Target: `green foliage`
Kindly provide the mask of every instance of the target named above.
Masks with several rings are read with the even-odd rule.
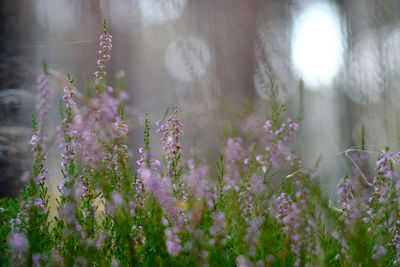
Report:
[[[18,205],[18,201],[13,199],[5,198],[0,200],[0,265],[3,266],[7,265],[9,262],[10,255],[8,242],[8,238],[12,229],[11,228],[10,221],[14,219],[15,220],[20,210]]]

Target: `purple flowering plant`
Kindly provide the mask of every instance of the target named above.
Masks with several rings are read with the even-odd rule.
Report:
[[[112,38],[104,20],[104,33],[99,37],[100,46],[90,101],[86,104],[79,103],[79,90],[70,74],[61,103],[62,120],[58,128],[62,181],[57,187],[58,194],[49,194],[49,176],[46,159],[48,99],[50,92],[49,81],[50,75],[44,63],[43,73],[38,80],[39,98],[36,115],[32,116],[33,133],[29,143],[33,156],[32,169],[27,176],[28,180],[20,199],[0,199],[0,265],[11,266],[109,266],[113,265],[130,266],[218,266],[222,265],[257,266],[346,266],[350,265],[385,266],[400,266],[400,180],[396,170],[400,156],[386,149],[379,155],[374,171],[368,171],[368,154],[364,149],[354,150],[349,157],[352,168],[339,184],[336,205],[331,201],[320,186],[317,167],[307,168],[291,148],[291,142],[300,126],[298,120],[282,120],[284,105],[274,103],[268,120],[253,115],[245,120],[235,135],[229,137],[219,149],[216,165],[208,164],[198,147],[193,147],[187,160],[182,151],[184,128],[178,108],[169,108],[157,124],[162,146],[162,158],[153,157],[150,140],[151,120],[146,113],[143,146],[133,153],[128,146],[129,120],[124,113],[123,93],[107,84],[106,65],[111,58]]]

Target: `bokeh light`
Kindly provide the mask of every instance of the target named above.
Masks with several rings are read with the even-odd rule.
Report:
[[[294,69],[304,81],[309,89],[318,90],[328,86],[339,70],[342,63],[342,55],[344,50],[343,39],[338,12],[334,5],[323,2],[310,5],[301,12],[299,16],[295,19],[292,36],[292,58]]]

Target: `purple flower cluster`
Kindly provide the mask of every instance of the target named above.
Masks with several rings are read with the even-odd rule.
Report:
[[[46,213],[47,212],[47,208],[46,208],[42,199],[40,198],[36,198],[34,202],[34,206],[38,207],[38,208],[42,209],[43,213]]]
[[[267,159],[271,162],[274,167],[293,167],[297,164],[301,165],[301,163],[296,156],[292,154],[285,144],[285,142],[292,138],[294,131],[299,129],[299,124],[288,119],[286,123],[282,123],[280,128],[276,130],[273,129],[271,120],[267,120],[263,128],[265,133],[263,140],[264,145],[265,143],[266,155]]]
[[[48,175],[48,169],[44,167],[47,160],[45,156],[45,150],[46,148],[44,140],[44,127],[46,119],[46,116],[50,107],[48,103],[49,102],[47,98],[50,93],[48,92],[49,90],[47,77],[44,74],[38,77],[39,89],[39,97],[44,97],[45,99],[43,103],[39,101],[37,108],[41,118],[40,127],[38,127],[38,123],[35,118],[33,121],[33,134],[31,139],[28,143],[32,146],[31,151],[33,152],[34,164],[35,167],[32,174],[32,179],[35,179],[36,186],[39,186],[43,191],[46,178],[47,173]],[[35,200],[31,199],[27,201],[33,202]],[[36,192],[35,188],[32,190]],[[44,94],[48,94],[45,97]],[[29,197],[35,197],[34,195]]]
[[[159,171],[160,163],[158,160],[154,159],[150,151],[145,151],[144,148],[139,148],[140,158],[137,162],[139,166],[137,172],[139,176],[136,180],[132,185],[135,189],[136,202],[140,207],[143,203],[142,204],[143,188],[143,179],[149,179],[149,178],[152,174],[152,172],[157,173],[157,176],[159,176]]]
[[[209,228],[209,232],[211,236],[214,243],[218,240],[219,240],[223,243],[227,242],[226,241],[226,229],[227,225],[225,215],[223,212],[213,212],[211,216],[212,217],[214,222],[212,226]]]
[[[161,140],[164,145],[163,147],[165,159],[168,165],[168,175],[172,178],[176,178],[179,171],[181,167],[180,161],[181,151],[181,145],[180,140],[183,133],[183,127],[178,117],[178,111],[176,108],[171,116],[170,114],[167,119],[157,123],[160,127],[158,131],[162,134]]]
[[[101,49],[98,52],[98,53],[100,57],[97,61],[96,63],[98,67],[99,70],[95,72],[95,76],[100,78],[101,79],[105,77],[106,76],[105,65],[111,58],[111,55],[108,53],[111,51],[112,47],[112,36],[108,34],[102,34],[99,39],[100,41],[99,45]]]
[[[366,171],[368,157],[368,153],[364,151],[356,151],[350,155],[350,159],[352,163],[352,167],[350,172],[352,179],[352,186],[354,190],[358,192],[358,194],[363,195],[367,193],[365,189],[365,185],[370,185],[369,179],[366,175]]]
[[[393,265],[399,266],[400,264],[400,229],[399,231],[400,225],[400,221],[396,221],[396,225],[392,228],[391,227],[391,231],[394,235],[393,239],[391,240],[391,244],[394,248],[396,252],[396,258],[393,262]]]
[[[124,120],[120,118],[116,118],[115,122],[111,125],[113,125],[112,133],[113,133],[111,142],[114,143],[113,149],[111,153],[106,154],[104,161],[107,165],[107,169],[110,173],[114,175],[117,181],[116,188],[120,191],[122,187],[122,180],[123,172],[122,168],[126,168],[129,163],[129,154],[128,147],[126,144],[126,139],[128,132],[128,126]],[[109,183],[112,184],[112,182]]]
[[[264,221],[264,217],[255,217],[248,222],[248,226],[246,236],[245,234],[244,240],[248,243],[250,247],[249,250],[249,255],[254,257],[255,253],[255,249],[258,243],[258,242],[260,235],[260,231],[262,224]]]
[[[156,159],[154,159],[152,155],[149,151],[145,151],[144,148],[139,148],[140,157],[137,163],[139,165],[139,169],[138,171],[139,173],[147,169],[157,171],[158,173],[158,169],[160,166],[160,161]]]
[[[247,188],[248,191],[256,197],[260,197],[265,193],[266,189],[267,189],[265,184],[264,183],[264,179],[260,175],[254,174],[250,177],[249,185]]]
[[[48,169],[44,167],[43,163],[45,163],[47,159],[44,155],[43,152],[43,145],[39,136],[37,136],[35,132],[32,136],[31,140],[29,143],[32,147],[31,151],[33,152],[33,159],[34,157],[36,163],[40,165],[39,171],[36,177],[30,177],[36,180],[35,181],[36,185],[45,184],[43,183],[47,180],[46,179],[45,177],[48,172]]]
[[[292,198],[285,193],[281,193],[275,200],[275,209],[273,213],[278,221],[283,227],[282,229],[284,233],[288,234],[289,238],[291,241],[291,249],[296,257],[295,266],[300,266],[300,259],[301,247],[304,245],[301,239],[301,235],[302,231],[300,229],[305,226],[304,214],[304,210],[302,206],[306,203],[302,201],[297,202],[292,200]],[[301,193],[296,193],[298,194],[297,198],[300,199]]]
[[[252,218],[254,208],[253,205],[253,199],[246,187],[246,189],[244,190],[239,192],[239,200],[241,213],[241,217],[247,222],[245,223],[249,223],[250,218]]]
[[[246,119],[246,121],[242,124],[241,129],[246,132],[254,134],[256,136],[263,136],[264,134],[263,127],[264,121],[258,116],[254,114]]]
[[[37,102],[36,109],[39,113],[39,116],[42,122],[42,124],[45,124],[47,120],[47,115],[50,109],[50,105],[49,102],[51,95],[52,92],[49,86],[49,81],[47,75],[48,74],[41,74],[37,79],[38,86],[38,90],[39,92],[37,96]]]
[[[165,230],[166,240],[167,251],[173,256],[178,256],[182,249],[182,247],[180,244],[180,240],[178,236],[179,230],[175,227],[171,227],[173,228],[168,228]]]
[[[397,174],[395,174],[392,170],[391,166],[391,162],[394,156],[394,154],[393,152],[390,152],[386,153],[381,153],[377,162],[376,163],[376,169],[378,172],[378,176],[381,176],[389,178],[398,178]]]
[[[13,255],[18,262],[22,262],[24,256],[27,252],[29,247],[29,244],[26,236],[24,233],[12,232],[8,238],[9,245],[11,250],[14,255]]]
[[[352,193],[352,189],[351,180],[348,178],[343,178],[339,184],[338,187],[338,192],[337,192],[339,197],[338,202],[339,208],[341,212],[341,220],[345,222],[346,228],[347,226],[346,230],[350,230],[350,228],[349,228],[361,215],[360,209],[359,209],[357,204],[354,199]],[[364,220],[368,220],[366,217]]]
[[[32,152],[36,151],[35,150],[35,149],[39,143],[40,139],[38,135],[34,134],[33,133],[31,140],[30,139],[29,143],[32,147]]]
[[[281,140],[287,141],[293,137],[293,135],[294,131],[299,129],[299,125],[298,123],[293,121],[289,118],[286,123],[282,123],[279,129],[275,130],[273,133],[276,139]],[[264,130],[268,132],[270,135],[271,127],[271,121],[267,120],[264,126]]]
[[[286,233],[295,233],[300,226],[300,222],[302,215],[301,211],[298,207],[298,204],[293,201],[290,196],[285,193],[281,193],[275,200],[276,205],[275,210],[275,217],[280,223],[284,225],[283,231]],[[298,240],[296,233],[292,238],[292,240]]]
[[[183,228],[185,223],[187,222],[186,216],[182,209],[178,206],[179,202],[175,197],[173,197],[172,186],[169,179],[161,178],[157,170],[151,170],[147,168],[141,167],[139,172],[139,177],[145,188],[147,193],[153,195],[161,206],[171,222],[172,222],[173,226],[165,230],[166,240],[166,244],[168,252],[173,256],[177,256],[180,252],[182,248],[178,234]],[[163,225],[168,226],[169,222],[163,218]],[[144,166],[144,161],[142,163]]]
[[[392,180],[394,179],[398,180],[399,178],[397,174],[393,172],[392,162],[394,155],[391,151],[386,153],[381,153],[377,162],[376,163],[376,168],[378,175],[374,177],[373,184],[373,191],[371,196],[368,200],[369,208],[367,211],[368,217],[364,218],[364,221],[367,222],[373,221],[383,215],[385,211],[387,203],[387,199],[389,199],[390,195]],[[371,228],[368,229],[371,230]]]
[[[211,187],[210,186],[211,182],[209,180],[209,171],[208,166],[203,163],[205,162],[200,162],[196,164],[194,157],[188,160],[187,164],[189,168],[188,172],[183,175],[183,181],[185,181],[187,188],[192,194],[193,198],[197,200],[206,199],[208,206],[212,205]],[[192,153],[194,156],[194,152],[192,149]],[[200,151],[195,151],[198,153]]]
[[[184,225],[185,221],[181,214],[181,209],[177,207],[176,203],[177,201],[172,194],[172,187],[170,182],[165,178],[161,178],[157,172],[147,169],[143,169],[139,174],[141,180],[145,187],[146,192],[154,196],[160,204],[170,220],[172,221],[174,225],[180,228]]]
[[[64,170],[64,179],[61,184],[58,188],[60,192],[63,192],[64,187],[66,184],[69,189],[74,178],[74,175],[71,168],[74,168],[74,162],[77,156],[79,149],[81,145],[78,141],[78,130],[76,124],[76,119],[78,115],[78,109],[74,99],[76,93],[72,87],[64,87],[64,94],[63,98],[66,109],[66,116],[62,122],[62,124],[58,126],[59,136],[60,142],[59,147],[62,151],[61,154],[62,160],[61,164]]]
[[[108,91],[103,93],[97,92],[95,97],[91,100],[88,109],[83,112],[77,113],[75,126],[79,134],[79,141],[81,148],[81,158],[84,164],[89,164],[93,167],[105,164],[109,166],[114,165],[118,165],[117,160],[127,161],[129,154],[128,148],[125,144],[125,139],[128,133],[128,124],[120,117],[119,110],[120,100],[113,96],[113,90],[110,86]],[[110,153],[108,148],[111,148],[112,156],[108,157]]]
[[[332,234],[332,236],[338,243],[340,249],[339,253],[336,254],[335,257],[336,260],[342,259],[343,260],[346,262],[349,258],[348,253],[349,247],[343,235],[343,233],[340,233],[336,231],[335,230]]]
[[[239,255],[236,259],[236,266],[241,267],[251,267],[253,266],[252,262],[246,259],[245,256],[241,255]]]
[[[225,173],[223,178],[225,179],[226,185],[224,190],[228,190],[232,189],[238,192],[242,183],[239,165],[243,160],[245,154],[244,150],[242,146],[242,142],[243,142],[241,138],[229,138],[226,145],[223,149]]]
[[[118,119],[113,123],[113,127],[114,133],[117,137],[123,138],[121,137],[126,137],[128,133],[128,125],[123,120],[119,119]]]

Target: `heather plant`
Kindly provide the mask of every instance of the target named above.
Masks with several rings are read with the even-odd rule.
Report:
[[[400,265],[400,181],[397,170],[400,156],[386,148],[377,158],[375,171],[368,171],[368,158],[371,154],[366,151],[363,139],[361,148],[346,151],[351,167],[347,175],[340,180],[336,202],[330,200],[319,183],[318,168],[305,166],[292,149],[291,143],[300,127],[300,120],[284,119],[285,106],[274,101],[267,119],[254,115],[245,119],[234,135],[229,136],[217,150],[217,164],[209,164],[199,146],[193,146],[186,158],[183,150],[184,127],[178,107],[168,108],[160,120],[153,124],[149,115],[145,115],[143,147],[132,150],[128,146],[129,120],[123,109],[124,93],[110,86],[107,79],[106,64],[111,59],[112,39],[104,20],[104,33],[99,37],[100,47],[97,68],[91,84],[90,100],[85,104],[79,102],[79,89],[69,73],[60,106],[61,122],[58,127],[62,182],[57,186],[58,194],[50,194],[48,187],[49,176],[46,164],[46,137],[49,89],[49,74],[44,63],[43,73],[38,80],[38,96],[37,115],[32,116],[32,138],[29,143],[33,155],[32,170],[24,176],[27,181],[20,199],[0,199],[0,265],[11,266],[39,265],[52,266],[134,266],[218,266],[222,265],[255,266],[346,266],[350,265],[383,266]],[[153,125],[157,125],[163,157],[156,159],[150,133]]]

